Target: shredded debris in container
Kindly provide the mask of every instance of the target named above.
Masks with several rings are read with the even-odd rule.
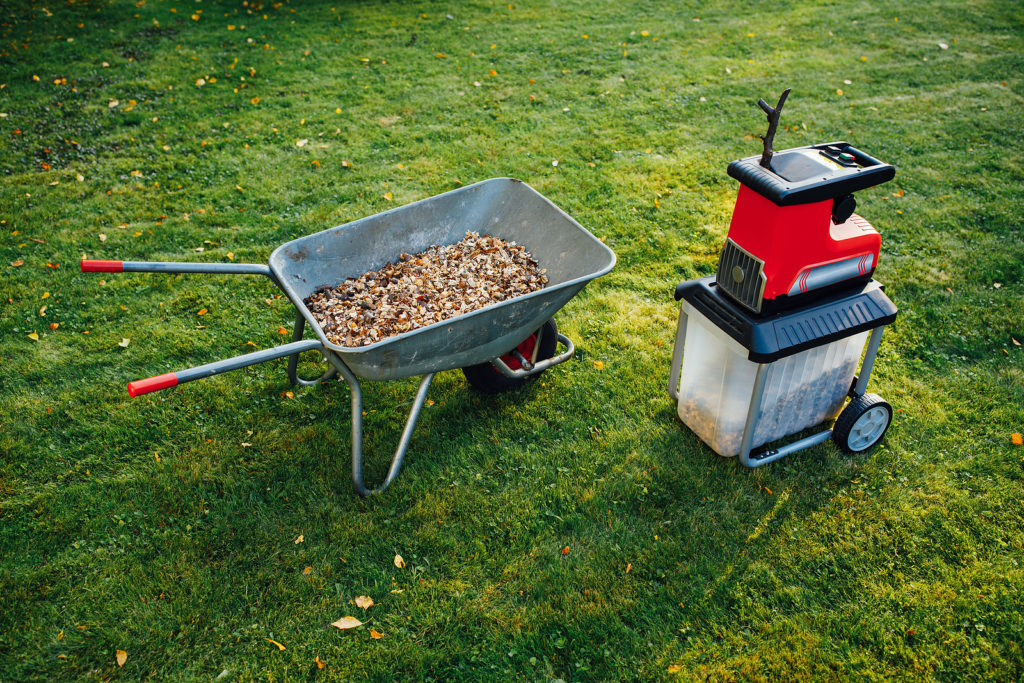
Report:
[[[548,281],[546,274],[523,246],[491,236],[468,231],[463,240],[455,244],[429,247],[426,251],[411,255],[402,252],[398,261],[355,278],[349,278],[335,287],[321,286],[304,302],[331,342],[346,347],[365,346],[384,339],[541,289]]]

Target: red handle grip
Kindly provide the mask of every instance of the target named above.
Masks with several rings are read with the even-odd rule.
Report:
[[[81,262],[81,272],[123,272],[123,261],[103,260],[89,260],[83,259]]]
[[[167,373],[160,375],[131,382],[127,386],[128,393],[132,397],[176,386],[178,383],[178,376],[174,373]]]

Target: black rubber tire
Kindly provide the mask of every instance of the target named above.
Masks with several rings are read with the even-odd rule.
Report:
[[[838,447],[845,452],[853,454],[865,452],[881,441],[892,422],[893,410],[890,404],[876,394],[867,393],[851,400],[834,424],[832,437]]]
[[[461,368],[468,382],[475,390],[488,394],[499,394],[516,389],[535,379],[544,371],[525,378],[515,379],[504,376],[489,361],[481,364]],[[549,319],[532,335],[515,348],[519,348],[531,338],[539,338],[537,350],[536,361],[548,359],[554,355],[557,343],[557,327],[553,319]],[[511,351],[501,358],[509,364]],[[518,366],[518,362],[514,362],[513,367]]]

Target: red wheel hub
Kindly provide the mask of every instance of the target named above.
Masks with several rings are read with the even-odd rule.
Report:
[[[537,335],[533,334],[515,348],[526,360],[531,360],[537,343]],[[521,368],[521,364],[511,352],[500,357],[503,362],[512,370],[517,370]]]

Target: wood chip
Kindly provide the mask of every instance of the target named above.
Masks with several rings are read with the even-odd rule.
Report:
[[[546,274],[523,246],[491,236],[468,231],[464,239],[456,244],[429,247],[426,251],[411,255],[402,253],[396,262],[389,263],[378,271],[369,271],[356,278],[349,278],[334,287],[322,286],[304,302],[331,342],[346,347],[364,346],[450,318],[541,289],[548,281]]]

